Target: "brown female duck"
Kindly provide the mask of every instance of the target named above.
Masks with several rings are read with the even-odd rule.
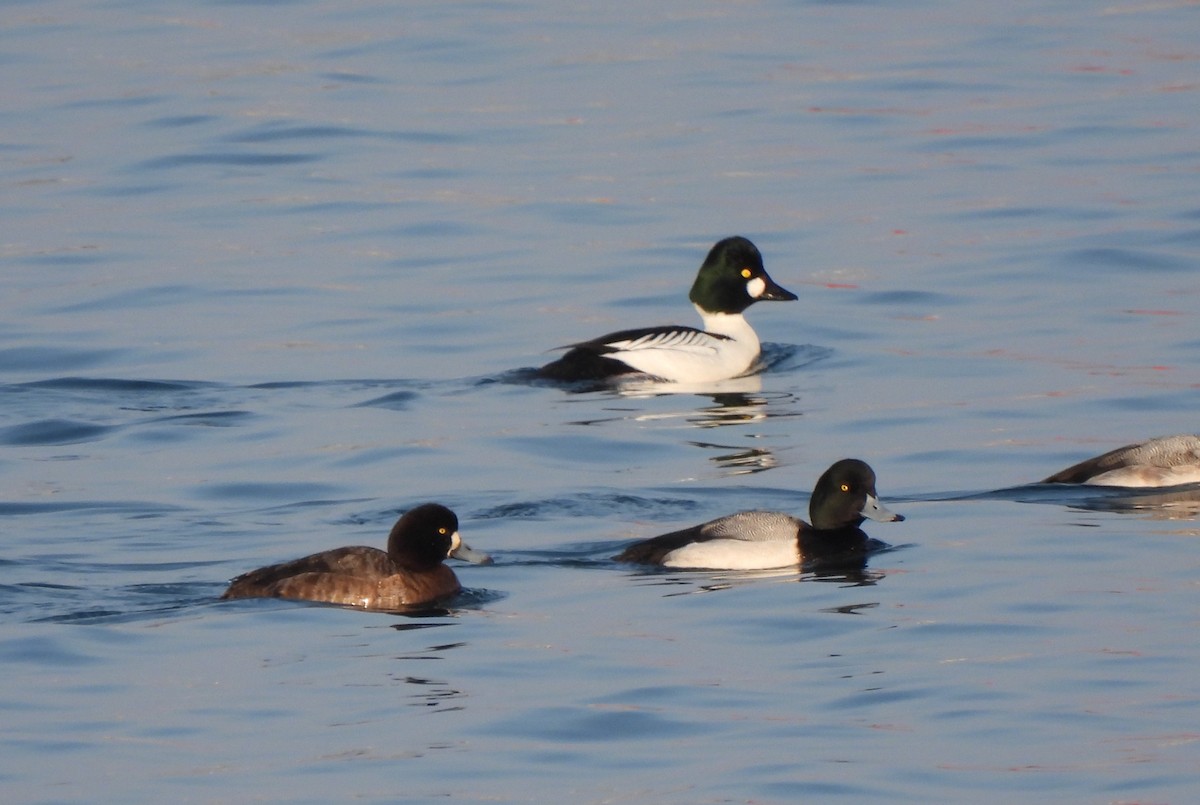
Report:
[[[272,597],[313,601],[378,610],[394,610],[427,603],[456,594],[461,587],[453,571],[443,563],[447,556],[477,563],[490,563],[491,558],[468,547],[459,536],[457,516],[449,509],[437,503],[427,503],[408,511],[394,525],[389,536],[387,551],[365,546],[335,548],[288,562],[260,568],[234,578],[221,599]]]

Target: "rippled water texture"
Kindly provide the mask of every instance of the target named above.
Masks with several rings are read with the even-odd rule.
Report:
[[[0,662],[0,787],[5,802],[748,802],[983,802],[1192,803],[1200,790],[1197,490],[1147,494],[1027,485],[1084,457],[1156,435],[1197,430],[1200,20],[1195,3],[414,3],[346,2],[48,3],[4,6],[0,261]],[[698,323],[685,294],[707,248],[732,233],[755,240],[773,277],[801,299],[751,308],[769,366],[762,375],[710,388],[572,392],[521,380],[559,345],[638,324]],[[819,473],[844,455],[871,462],[885,503],[909,519],[867,529],[891,545],[860,572],[699,573],[640,570],[610,561],[626,543],[752,506],[802,514]],[[497,563],[455,568],[467,591],[442,607],[389,616],[283,601],[217,601],[229,578],[253,567],[344,544],[382,545],[397,513],[431,499],[456,509],[465,539]]]

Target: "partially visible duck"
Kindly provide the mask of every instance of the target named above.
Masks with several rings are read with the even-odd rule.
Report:
[[[1119,448],[1081,462],[1045,478],[1041,483],[1082,484],[1124,487],[1163,487],[1200,482],[1200,435],[1182,434],[1153,439]]]
[[[766,300],[789,301],[798,297],[776,284],[766,272],[760,251],[745,237],[730,237],[715,243],[703,263],[688,296],[703,320],[703,329],[677,325],[656,326],[619,331],[570,346],[565,356],[536,370],[539,377],[562,382],[597,380],[637,374],[668,382],[695,383],[715,382],[744,375],[753,368],[760,354],[759,338],[742,313],[755,302]]]
[[[394,525],[389,535],[387,551],[365,546],[335,548],[288,562],[260,568],[234,578],[221,599],[272,597],[313,601],[379,610],[395,610],[414,605],[425,604],[454,595],[461,590],[457,577],[443,562],[448,557],[479,563],[489,563],[491,558],[466,546],[458,532],[458,520],[453,511],[437,503],[426,503],[406,512]]]
[[[785,567],[820,559],[845,559],[864,556],[869,547],[869,538],[858,526],[867,518],[883,522],[900,521],[904,518],[883,506],[877,497],[875,472],[865,462],[855,459],[842,459],[831,466],[818,480],[810,500],[809,512],[812,524],[782,512],[764,511],[743,511],[702,524],[635,543],[614,558],[618,561],[659,565],[678,568],[747,570]]]

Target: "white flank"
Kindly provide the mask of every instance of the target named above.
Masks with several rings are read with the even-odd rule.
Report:
[[[1086,480],[1085,484],[1137,488],[1153,488],[1196,483],[1200,483],[1200,467],[1194,466],[1165,467],[1143,466],[1132,466],[1105,472]]]
[[[760,352],[760,341],[742,314],[710,314],[697,308],[704,322],[704,333],[684,330],[644,337],[611,345],[618,349],[610,356],[641,372],[672,382],[702,383],[719,381],[744,374],[752,367]],[[714,337],[708,333],[726,337]]]
[[[686,545],[667,554],[663,562],[664,566],[679,568],[745,570],[768,569],[798,565],[800,558],[796,539],[780,540],[750,541],[742,539],[716,539]]]

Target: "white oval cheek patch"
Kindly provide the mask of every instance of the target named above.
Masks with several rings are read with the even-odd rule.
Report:
[[[759,277],[747,281],[746,290],[749,296],[756,299],[760,297],[764,293],[766,286],[764,279]]]

